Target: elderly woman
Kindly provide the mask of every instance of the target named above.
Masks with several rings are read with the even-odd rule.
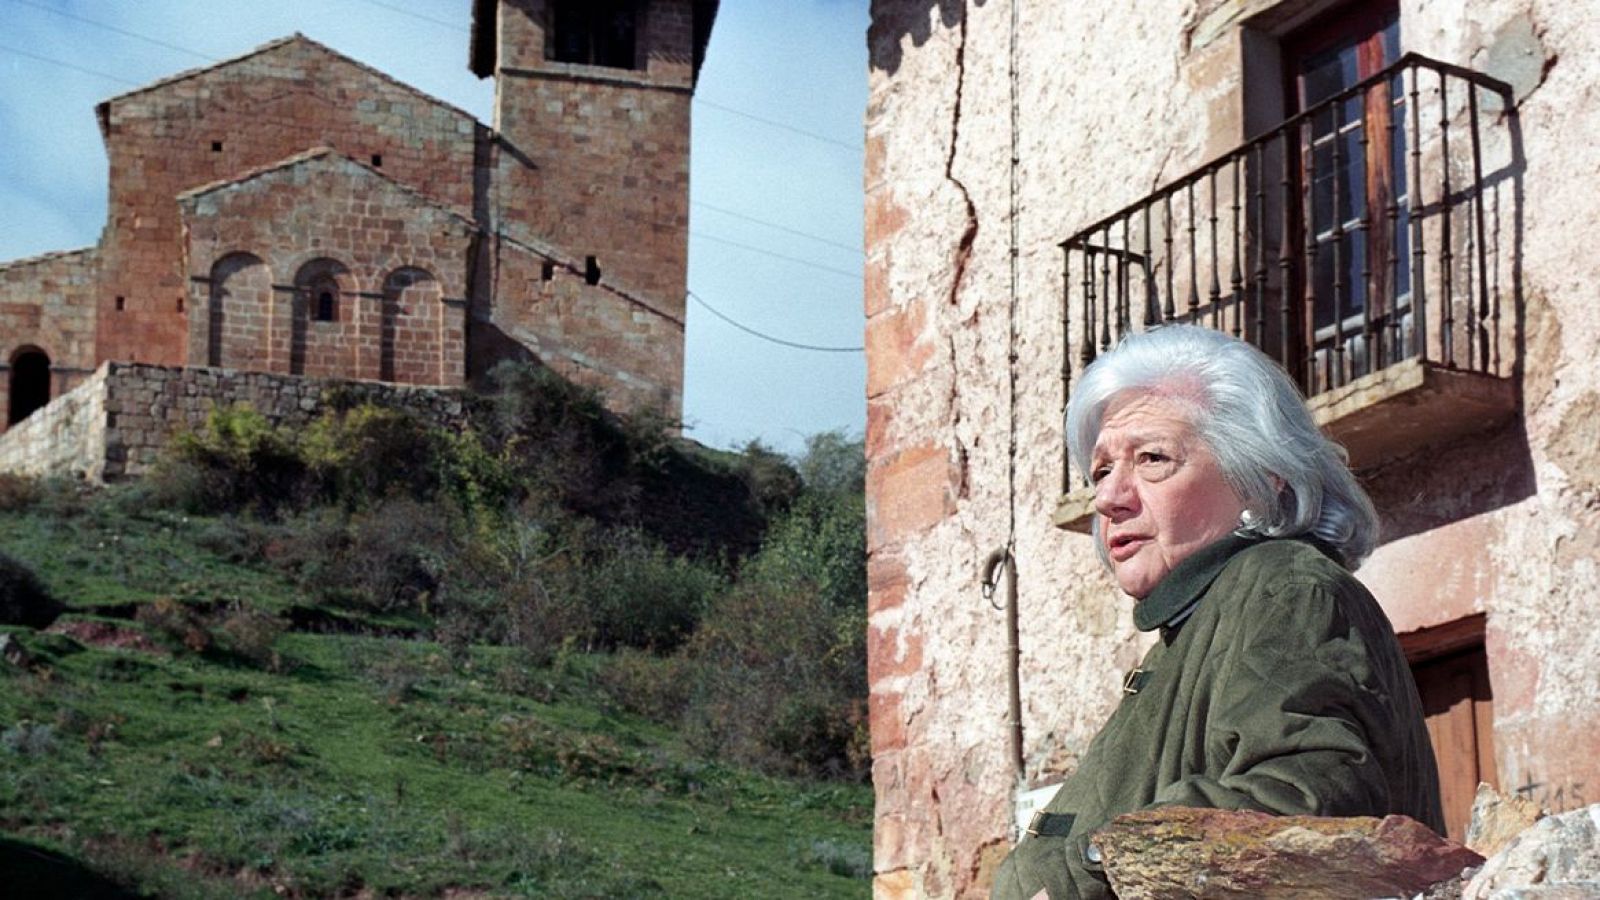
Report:
[[[1166,805],[1335,816],[1404,814],[1442,831],[1436,770],[1414,682],[1383,611],[1351,572],[1373,548],[1377,524],[1373,506],[1344,464],[1342,450],[1320,434],[1293,384],[1271,360],[1241,341],[1201,328],[1173,324],[1131,337],[1088,369],[1070,403],[1066,430],[1073,459],[1095,484],[1094,533],[1098,550],[1121,589],[1135,601],[1134,623],[1159,638],[1124,684],[1124,697],[1068,779],[997,873],[995,898],[1090,898],[1110,895],[1091,834],[1119,814]]]

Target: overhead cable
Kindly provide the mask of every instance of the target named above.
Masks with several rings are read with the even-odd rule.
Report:
[[[33,0],[11,0],[11,2],[33,8],[147,43],[152,45],[179,52],[212,62],[219,61],[216,57],[156,38],[125,29],[109,23],[89,18]]]
[[[795,229],[773,222],[696,200],[692,201],[692,205],[746,221],[766,226],[786,233],[805,238],[858,254],[864,254],[862,246],[847,244],[824,237]]]
[[[799,257],[791,256],[751,245],[718,237],[701,232],[691,231],[690,236],[739,248],[760,254],[840,275],[855,280],[860,280],[863,275],[859,272],[849,271],[832,267]]]
[[[740,323],[716,309],[692,291],[688,291],[686,295],[715,316],[730,325],[753,336],[772,343],[791,348],[819,352],[842,353],[857,353],[864,352],[864,347],[846,347],[813,345],[776,337],[762,332]]]
[[[82,67],[71,63],[22,50],[0,43],[0,51],[7,52],[37,61],[93,76],[128,85],[139,86],[141,83],[112,74]]]

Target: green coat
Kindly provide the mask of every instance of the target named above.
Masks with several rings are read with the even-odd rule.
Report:
[[[1387,618],[1365,587],[1315,543],[1297,540],[1255,540],[1230,535],[1179,564],[1134,611],[1141,630],[1161,629],[1161,638],[1130,677],[1131,688],[1067,780],[996,874],[994,900],[1030,900],[1043,888],[1053,900],[1110,896],[1105,876],[1089,848],[1091,833],[1122,813],[1163,805],[1259,810],[1277,814],[1344,816],[1406,814],[1443,833],[1436,769],[1417,690]]]

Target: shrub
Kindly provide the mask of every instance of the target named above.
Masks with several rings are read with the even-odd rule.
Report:
[[[811,435],[806,440],[806,450],[795,463],[798,474],[808,491],[827,495],[860,494],[864,492],[866,467],[864,443],[862,439],[852,439],[844,431],[834,430]]]
[[[871,848],[864,844],[843,842],[829,839],[816,839],[800,855],[802,865],[821,868],[835,875],[857,879],[870,879],[873,873]]]
[[[688,648],[693,662],[693,686],[685,721],[686,736],[697,749],[782,772],[861,779],[866,773],[864,658],[856,628],[827,608],[815,590],[799,584],[780,590],[771,585],[740,584],[719,599]]]
[[[691,661],[683,655],[663,657],[625,647],[604,662],[597,675],[600,688],[611,700],[624,709],[663,723],[676,723],[688,707],[691,685]]]
[[[286,629],[285,623],[275,616],[239,603],[234,603],[216,629],[222,648],[227,652],[258,667],[276,672],[284,669],[283,660],[276,648],[277,641]]]
[[[0,746],[14,754],[28,756],[40,756],[49,754],[56,746],[55,730],[51,724],[23,721],[0,732]]]
[[[595,644],[606,649],[622,646],[669,652],[682,645],[698,624],[712,598],[722,586],[722,577],[708,567],[650,546],[637,536],[623,535],[616,549],[602,558],[569,589],[587,603]]]
[[[808,491],[770,531],[761,550],[745,564],[736,586],[722,595],[705,617],[688,650],[693,661],[693,689],[684,721],[688,737],[699,749],[783,771],[830,777],[863,778],[867,770],[865,615],[866,609],[864,505],[859,493]]]
[[[63,605],[53,599],[38,578],[27,566],[0,551],[0,624],[24,626],[39,629],[49,626],[64,609]]]
[[[185,651],[203,653],[211,649],[214,643],[212,634],[197,613],[187,606],[171,598],[160,598],[140,606],[134,617],[156,641],[174,652]]]
[[[267,419],[247,404],[213,408],[201,430],[179,434],[151,477],[155,494],[162,503],[196,513],[217,513],[249,510],[265,516],[273,516],[283,509],[293,509],[304,503],[308,489],[308,468],[289,434],[274,428]]]
[[[41,499],[43,491],[36,479],[9,473],[0,473],[0,512],[22,511],[31,507]]]

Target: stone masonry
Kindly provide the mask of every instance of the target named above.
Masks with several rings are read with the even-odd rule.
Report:
[[[681,411],[687,241],[689,104],[717,6],[713,0],[649,0],[633,7],[635,46],[628,61],[557,59],[557,31],[579,20],[576,0],[477,0],[473,6],[471,69],[497,82],[494,126],[298,34],[206,68],[185,72],[104,101],[96,109],[110,166],[108,220],[98,247],[0,265],[0,374],[12,385],[16,362],[49,361],[49,397],[57,397],[106,361],[234,367],[298,375],[437,385],[461,385],[505,359],[538,359],[576,381],[597,388],[615,410]]]
[[[873,0],[866,169],[870,714],[876,798],[875,897],[981,897],[1010,844],[1014,780],[1007,753],[1005,619],[979,592],[980,564],[1012,539],[1019,576],[1025,787],[1062,779],[1118,700],[1120,681],[1148,646],[1086,537],[1053,522],[1062,494],[1063,359],[1076,366],[1082,338],[1062,335],[1062,241],[1272,126],[1264,107],[1283,108],[1280,48],[1289,35],[1339,8],[1323,0],[1212,0],[1083,6],[990,0]],[[1517,316],[1504,327],[1519,353],[1511,379],[1519,400],[1507,423],[1447,444],[1422,445],[1360,473],[1383,517],[1382,547],[1357,574],[1379,598],[1408,651],[1478,641],[1492,689],[1492,715],[1461,739],[1485,746],[1500,787],[1554,810],[1579,808],[1600,796],[1600,765],[1593,750],[1600,723],[1600,631],[1588,626],[1600,578],[1600,322],[1593,299],[1600,261],[1585,245],[1600,216],[1600,196],[1585,187],[1599,167],[1600,3],[1474,0],[1452,5],[1400,0],[1400,48],[1497,77],[1514,90],[1515,117],[1487,107],[1483,118],[1514,142],[1485,148],[1514,159],[1491,210],[1497,248],[1489,274]]]
[[[0,471],[39,477],[80,477],[95,481],[114,481],[147,473],[175,433],[199,431],[218,405],[242,404],[263,415],[271,424],[298,427],[309,423],[337,404],[370,403],[407,410],[445,428],[465,425],[465,400],[460,390],[302,377],[194,366],[175,367],[146,364],[105,363],[72,392],[17,425],[0,444]]]

